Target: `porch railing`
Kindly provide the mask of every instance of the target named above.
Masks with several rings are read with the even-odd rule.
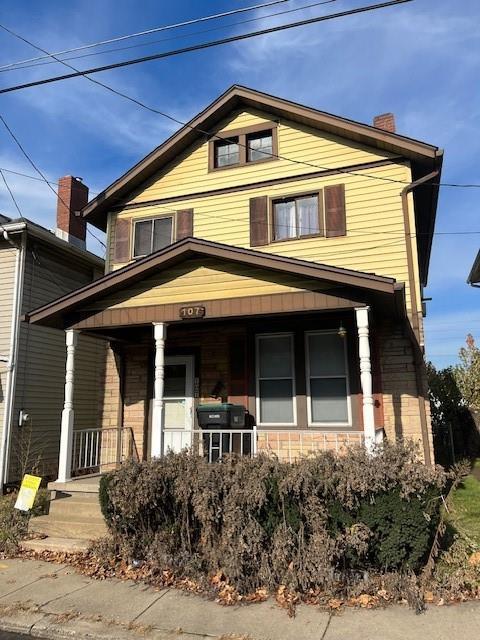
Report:
[[[351,432],[283,430],[279,431],[253,429],[247,430],[206,430],[198,429],[191,431],[179,430],[169,430],[164,432],[164,451],[172,450],[177,452],[189,448],[193,453],[203,456],[210,462],[215,462],[225,454],[232,453],[252,457],[261,451],[273,454],[282,460],[291,462],[297,459],[328,450],[340,453],[348,447],[365,443],[362,431]]]
[[[135,456],[133,435],[130,428],[90,428],[92,429],[74,430],[73,435],[72,462],[72,476],[87,475],[115,468],[120,463]]]

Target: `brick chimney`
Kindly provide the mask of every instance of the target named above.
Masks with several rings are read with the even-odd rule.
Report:
[[[393,113],[386,113],[374,117],[373,126],[379,129],[382,129],[390,132],[395,133],[396,129],[395,122],[395,118]]]
[[[88,187],[84,185],[81,178],[70,176],[65,176],[59,179],[58,184],[57,217],[55,235],[60,238],[80,248],[85,249],[86,245],[86,221],[75,214],[81,210],[88,202]]]

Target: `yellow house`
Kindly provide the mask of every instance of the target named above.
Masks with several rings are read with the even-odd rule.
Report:
[[[342,450],[347,444],[364,443],[369,449],[383,439],[410,438],[418,442],[427,465],[434,461],[423,357],[422,287],[426,284],[443,153],[435,146],[395,134],[392,115],[386,114],[371,127],[240,86],[234,86],[89,203],[81,212],[87,221],[107,233],[106,276],[28,314],[27,322],[65,329],[68,351],[58,480],[63,483],[80,474],[103,471],[131,454],[142,459],[189,447],[213,461],[229,450],[251,456],[264,449],[288,460],[323,449]],[[76,428],[73,383],[79,333],[96,337],[107,346],[106,367],[98,422],[89,429]]]

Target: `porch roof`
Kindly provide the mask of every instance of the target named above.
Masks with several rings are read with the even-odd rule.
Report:
[[[404,314],[403,284],[396,283],[395,279],[374,274],[336,267],[249,249],[232,246],[195,238],[187,238],[132,263],[26,314],[22,319],[28,323],[64,328],[73,325],[72,316],[78,317],[83,312],[92,313],[92,304],[112,294],[126,289],[138,282],[178,264],[194,258],[218,259],[238,265],[263,269],[267,272],[278,273],[321,282],[328,287],[328,292],[343,299],[349,298],[350,306],[366,304],[372,299],[381,299],[386,308]],[[203,292],[199,291],[195,298],[201,298]]]

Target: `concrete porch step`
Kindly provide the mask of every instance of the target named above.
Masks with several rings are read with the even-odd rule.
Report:
[[[84,552],[88,550],[90,541],[86,539],[78,538],[49,537],[44,539],[35,539],[22,541],[20,546],[25,550],[28,550],[37,552],[48,551],[66,553]]]
[[[75,515],[75,520],[84,520],[99,519],[103,521],[101,510],[97,495],[95,494],[93,498],[77,497],[76,495],[61,497],[57,495],[55,499],[51,500],[50,505],[49,515],[53,516],[61,520],[68,519]]]
[[[74,513],[70,519],[67,515],[63,515],[61,519],[53,514],[35,517],[30,520],[29,527],[30,531],[36,533],[54,537],[71,538],[79,538],[91,540],[102,536],[107,533],[107,528],[105,522],[100,518],[90,518],[80,519]]]

